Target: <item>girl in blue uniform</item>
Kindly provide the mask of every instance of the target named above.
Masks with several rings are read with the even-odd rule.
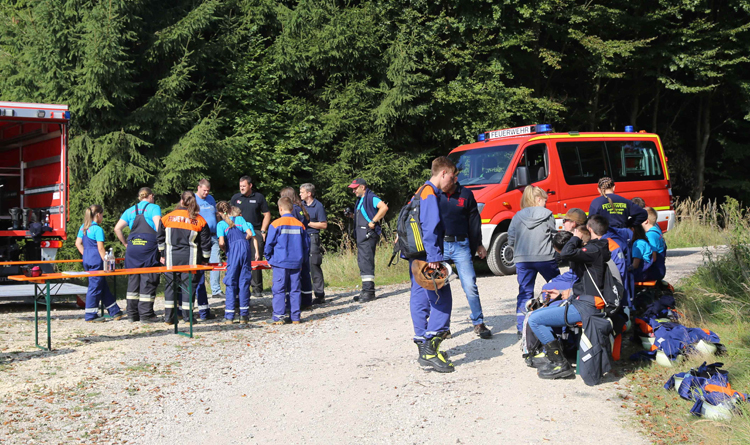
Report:
[[[255,260],[259,260],[259,248],[253,227],[240,215],[240,209],[229,205],[227,201],[220,201],[216,206],[220,220],[217,225],[217,234],[219,245],[227,254],[227,268],[223,282],[226,286],[225,296],[226,300],[225,317],[225,324],[232,324],[235,318],[235,314],[239,309],[239,323],[246,324],[249,320],[249,311],[251,270],[251,252],[248,240],[252,239],[254,244]],[[239,305],[236,303],[239,298]]]
[[[85,210],[83,224],[79,230],[75,245],[83,257],[83,266],[85,271],[103,271],[103,260],[106,254],[104,247],[104,231],[100,226],[103,216],[103,208],[99,205],[93,205]],[[117,304],[115,299],[109,288],[105,277],[89,277],[89,283],[86,296],[85,315],[85,322],[101,322],[105,319],[97,315],[100,300],[102,300],[110,316],[115,320],[121,319],[124,314]]]
[[[301,284],[301,301],[300,305],[303,310],[311,307],[313,298],[313,289],[310,268],[309,256],[305,261],[302,266],[300,278]],[[302,205],[301,200],[293,187],[284,187],[279,194],[281,198],[288,197],[293,204],[292,215],[305,226],[307,230],[310,220],[307,210]],[[291,308],[289,298],[289,290],[287,290],[287,299],[286,297],[287,312],[291,314]]]

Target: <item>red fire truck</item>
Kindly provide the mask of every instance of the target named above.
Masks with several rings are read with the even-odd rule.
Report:
[[[66,238],[66,225],[68,221],[68,195],[67,132],[70,119],[70,113],[67,105],[5,102],[0,102],[0,261],[37,260],[53,260],[59,247]],[[28,229],[32,221],[37,221],[50,229],[41,233],[41,242],[35,242]],[[0,267],[0,281],[5,281],[7,276],[20,273],[17,266]],[[18,244],[24,240],[24,248]]]
[[[524,187],[531,184],[541,187],[550,195],[547,206],[555,216],[558,229],[562,229],[562,218],[568,209],[578,207],[588,212],[591,201],[598,196],[597,184],[600,177],[611,176],[616,184],[616,193],[627,198],[640,197],[658,212],[660,228],[665,232],[673,227],[675,218],[667,161],[658,135],[634,131],[629,125],[624,133],[610,132],[590,133],[573,131],[566,133],[555,133],[547,123],[520,127],[490,131],[479,135],[477,142],[460,146],[451,151],[449,157],[458,165],[458,182],[472,190],[477,200],[482,221],[483,244],[488,251],[487,263],[495,275],[514,274],[513,250],[507,243],[507,230],[513,216],[520,208],[520,200]]]

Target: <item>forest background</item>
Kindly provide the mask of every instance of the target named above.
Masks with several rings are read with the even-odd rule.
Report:
[[[342,222],[342,210],[354,201],[346,185],[361,175],[395,211],[426,177],[429,160],[492,129],[548,122],[558,131],[622,131],[625,125],[660,134],[667,155],[674,194],[686,198],[732,196],[749,203],[750,182],[744,165],[750,160],[750,70],[750,0],[573,1],[569,0],[389,0],[385,1],[155,0],[0,0],[0,100],[70,104],[71,234],[79,227],[85,205],[104,203],[106,225],[111,226],[144,185],[152,186],[162,207],[173,206],[181,190],[194,188],[199,178],[209,177],[216,199],[228,199],[236,190],[239,176],[250,173],[256,187],[274,203],[282,186],[314,182],[333,222]],[[326,245],[338,246],[342,224],[327,231]]]

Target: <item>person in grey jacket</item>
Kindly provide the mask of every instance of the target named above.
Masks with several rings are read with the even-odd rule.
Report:
[[[508,231],[508,244],[513,247],[519,288],[519,293],[517,297],[517,330],[520,338],[525,314],[526,302],[532,299],[537,274],[540,273],[547,282],[560,274],[557,263],[554,259],[554,252],[552,244],[552,236],[556,233],[553,213],[545,207],[548,197],[546,192],[537,186],[529,185],[524,190],[521,201],[521,210],[512,218]]]

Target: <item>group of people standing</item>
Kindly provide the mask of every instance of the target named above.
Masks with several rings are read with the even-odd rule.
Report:
[[[191,295],[184,288],[190,278],[197,297],[198,323],[216,318],[208,305],[208,295],[226,299],[225,322],[247,322],[250,296],[261,297],[263,287],[261,270],[253,270],[252,263],[265,255],[273,267],[272,257],[278,260],[282,255],[273,252],[278,240],[266,246],[269,235],[286,235],[289,229],[277,229],[272,223],[267,201],[261,193],[253,190],[252,178],[243,175],[239,182],[240,191],[228,201],[217,202],[209,193],[211,186],[207,179],[200,180],[195,191],[184,191],[175,210],[162,217],[160,207],[154,203],[154,193],[146,186],[139,190],[137,203],[124,212],[114,228],[118,240],[126,247],[125,268],[141,268],[159,266],[194,265],[220,262],[220,249],[227,253],[227,269],[224,280],[227,292],[222,292],[219,271],[211,271],[207,280],[203,272],[179,274],[179,282],[173,282],[171,274],[166,274],[164,321],[171,325],[175,308],[182,311],[183,318],[188,320]],[[328,227],[324,206],[315,197],[315,186],[307,183],[301,186],[297,195],[292,187],[283,188],[280,203],[290,202],[289,214],[301,223],[306,246],[305,255],[299,259],[301,307],[325,303],[320,232]],[[127,315],[130,322],[160,322],[153,309],[160,273],[128,275]],[[100,225],[104,209],[99,204],[86,209],[76,244],[83,257],[84,270],[103,270],[104,232]],[[105,321],[96,315],[99,303],[102,299],[111,317],[118,320],[124,317],[103,277],[90,277],[86,301],[86,321]],[[127,238],[122,231],[127,227],[131,230]],[[287,283],[287,287],[294,287],[294,283]]]

